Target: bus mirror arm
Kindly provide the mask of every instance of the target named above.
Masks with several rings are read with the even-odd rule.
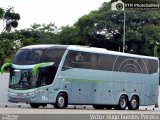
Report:
[[[11,67],[11,63],[4,63],[0,69],[1,74],[2,74],[7,71],[8,71],[9,68],[9,71]]]
[[[45,63],[40,63],[35,65],[32,69],[32,74],[36,76],[37,74],[37,72],[39,68],[46,67],[54,65],[54,62],[45,62],[47,63],[43,62]]]

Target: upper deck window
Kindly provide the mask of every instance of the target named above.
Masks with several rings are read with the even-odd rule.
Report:
[[[28,65],[35,64],[39,63],[43,55],[44,51],[45,50],[39,49],[22,49],[18,50],[18,51],[15,56],[13,63],[15,64],[22,65]]]
[[[66,62],[65,60],[66,63],[68,61],[69,62],[69,66],[77,68],[89,68],[91,63],[91,54],[84,52],[73,51],[69,51],[68,57]]]
[[[65,49],[61,48],[48,48],[44,49],[22,49],[18,50],[18,51],[15,56],[13,63],[19,65],[31,65],[44,62],[52,62],[56,63],[54,65],[58,66],[65,51]]]

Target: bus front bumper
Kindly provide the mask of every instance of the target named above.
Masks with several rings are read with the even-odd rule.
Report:
[[[11,102],[17,103],[20,102],[31,103],[36,102],[36,94],[30,94],[24,93],[26,94],[22,93],[13,93],[9,92],[8,95],[8,101]]]

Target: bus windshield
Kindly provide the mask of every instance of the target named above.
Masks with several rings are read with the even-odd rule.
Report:
[[[14,64],[23,65],[28,65],[35,64],[39,63],[43,55],[44,51],[43,49],[33,49],[35,50],[30,49],[26,50],[28,49],[20,49],[16,54],[15,58],[14,59],[14,63],[13,61]]]
[[[31,69],[25,70],[21,70],[11,69],[11,73],[9,85],[9,88],[16,89],[29,89],[36,88],[42,86],[44,86],[52,84],[53,81],[57,70],[57,68],[53,66],[47,66],[49,67],[40,68],[38,74],[39,72],[38,76],[34,76]]]
[[[16,89],[26,89],[35,88],[36,86],[37,79],[36,77],[32,75],[31,70],[23,70],[23,71],[11,69],[11,73],[9,85],[9,88]]]

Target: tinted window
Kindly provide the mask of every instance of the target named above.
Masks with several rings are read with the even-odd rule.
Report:
[[[158,69],[158,61],[156,60],[148,60],[148,67],[147,65],[148,69],[148,72],[149,74],[156,73]]]
[[[45,62],[52,62],[56,63],[53,65],[58,66],[63,55],[65,51],[65,49],[55,48],[51,48],[53,49],[23,49],[19,50],[16,54],[13,62],[14,64],[23,65],[28,65],[40,63]]]
[[[41,62],[54,62],[54,66],[58,66],[62,58],[65,51],[64,49],[55,48],[53,49],[46,49],[44,53],[44,55],[41,60]]]
[[[98,57],[98,62],[97,60],[98,64],[98,69],[103,70],[105,70],[112,71],[113,65],[116,58],[116,56],[111,55],[99,54]]]
[[[88,69],[105,70],[110,71],[125,72],[134,73],[149,74],[156,73],[158,69],[158,61],[154,60],[139,58],[130,57],[124,56],[120,56],[103,54],[89,53],[85,52],[69,51],[68,56],[67,54],[67,58],[65,61],[64,66],[75,68],[84,68]]]
[[[42,68],[39,70],[39,74],[38,79],[36,84],[38,86],[36,87],[48,85],[52,84],[57,70],[57,68],[53,66],[49,66],[49,67]]]
[[[68,63],[68,66],[75,68],[88,68],[86,69],[90,68],[91,62],[91,54],[84,52],[73,51],[69,51],[69,54],[68,52],[67,58],[65,62],[65,66],[67,66]]]
[[[13,63],[15,64],[22,65],[27,65],[39,63],[43,55],[44,51],[45,50],[39,49],[29,50],[21,49],[23,50],[18,50],[18,51],[15,56]]]
[[[158,61],[149,59],[137,58],[122,56],[118,56],[113,67],[113,71],[126,72],[136,73],[149,74],[156,73],[158,69]]]

